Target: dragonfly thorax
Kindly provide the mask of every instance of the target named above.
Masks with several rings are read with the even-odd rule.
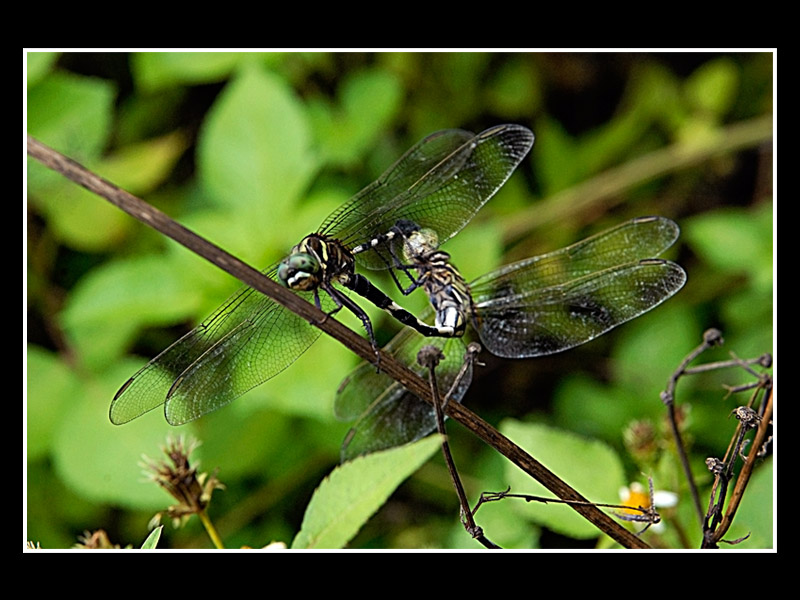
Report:
[[[323,281],[342,276],[346,277],[354,271],[354,261],[352,255],[339,243],[333,240],[329,240],[318,234],[311,234],[302,240],[278,266],[277,275],[280,282],[291,289],[303,291],[314,290],[321,285]]]

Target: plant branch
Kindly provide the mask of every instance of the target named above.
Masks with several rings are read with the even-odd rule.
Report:
[[[448,437],[446,431],[442,405],[447,404],[453,391],[457,389],[468,367],[472,367],[481,347],[476,343],[471,343],[464,358],[464,363],[459,373],[453,382],[449,391],[442,402],[439,394],[438,385],[435,372],[435,368],[444,356],[441,350],[434,346],[424,346],[417,355],[417,362],[428,370],[431,394],[434,401],[434,413],[436,418],[437,430],[442,436],[442,453],[459,501],[462,521],[467,532],[475,539],[489,549],[501,549],[485,536],[483,531],[475,522],[467,497],[450,451]]]
[[[659,177],[683,168],[687,168],[718,156],[763,144],[773,138],[773,116],[769,114],[733,124],[720,129],[719,134],[700,140],[682,141],[654,151],[602,172],[587,180],[542,199],[528,210],[515,213],[502,222],[506,242],[510,244],[517,241],[530,230],[564,219],[570,215],[589,212],[604,204],[611,205],[617,204],[625,191]]]
[[[368,340],[331,318],[311,304],[229,253],[199,236],[140,199],[93,173],[81,165],[27,135],[27,153],[44,165],[110,202],[138,220],[178,242],[251,287],[281,304],[337,340],[364,360],[375,362],[375,352]],[[585,498],[497,430],[459,403],[448,403],[445,412],[560,498],[572,502],[588,502]],[[570,504],[575,510],[625,548],[648,548],[649,546],[593,505]],[[434,404],[427,383],[407,367],[388,354],[380,350],[380,369],[427,403]]]
[[[686,356],[679,366],[670,376],[666,390],[661,393],[661,399],[667,409],[669,422],[683,470],[687,480],[693,501],[694,507],[700,523],[703,524],[703,512],[696,483],[691,471],[687,453],[680,433],[675,410],[675,388],[680,377],[684,375],[690,362],[703,352],[712,347],[723,343],[721,331],[711,328],[704,332],[702,342]]]
[[[709,508],[704,524],[702,548],[716,548],[731,525],[753,471],[756,461],[762,451],[772,424],[773,402],[772,378],[762,376],[759,387],[755,392],[750,404],[752,405],[760,391],[764,391],[764,398],[760,404],[758,414],[749,406],[741,406],[734,410],[740,422],[731,445],[718,471],[712,489]],[[726,498],[728,483],[733,476],[733,466],[738,455],[743,457],[743,465],[736,479],[733,491],[723,514],[723,509]],[[742,456],[745,435],[752,427],[757,430],[750,446],[750,452],[746,457]]]

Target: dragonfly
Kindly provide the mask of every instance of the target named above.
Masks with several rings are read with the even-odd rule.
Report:
[[[410,149],[381,176],[328,216],[317,231],[305,237],[285,258],[264,271],[265,275],[287,286],[331,316],[344,306],[360,319],[377,352],[377,347],[368,315],[340,287],[353,291],[428,336],[439,333],[397,305],[356,270],[356,264],[369,269],[389,269],[400,286],[392,269],[397,261],[389,248],[400,233],[397,225],[408,220],[426,227],[435,227],[443,242],[459,232],[507,180],[531,148],[534,138],[532,131],[520,125],[508,124],[490,128],[478,134],[458,129],[443,130],[429,135]],[[172,344],[126,381],[112,400],[108,416],[113,424],[124,424],[162,405],[166,420],[173,425],[184,424],[220,408],[286,369],[319,337],[321,331],[271,299],[246,286],[240,289],[199,325]]]
[[[686,273],[678,264],[657,257],[678,240],[679,226],[664,217],[638,217],[554,252],[517,261],[484,275],[467,284],[450,261],[450,254],[438,249],[435,232],[421,228],[408,234],[401,256],[418,273],[413,287],[424,288],[432,304],[420,319],[434,318],[439,327],[452,330],[451,338],[426,339],[409,329],[402,330],[383,350],[425,378],[425,370],[416,363],[417,352],[429,343],[441,348],[446,358],[436,368],[439,390],[451,390],[449,401],[461,402],[471,382],[472,364],[464,364],[465,345],[461,337],[469,324],[486,350],[499,357],[521,359],[558,353],[590,341],[616,327],[651,310],[679,291],[686,282]],[[386,375],[363,363],[340,384],[333,407],[339,420],[356,421],[343,442],[340,458],[343,462],[360,455],[412,442],[432,432],[436,426],[434,409]],[[464,365],[463,378],[457,379]]]

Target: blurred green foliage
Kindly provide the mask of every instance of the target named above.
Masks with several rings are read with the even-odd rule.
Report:
[[[465,402],[486,419],[502,427],[559,475],[593,500],[610,502],[616,487],[649,475],[688,502],[669,441],[663,435],[660,395],[668,377],[709,326],[721,328],[727,344],[708,357],[753,356],[773,350],[772,54],[766,53],[705,54],[569,53],[66,53],[31,52],[27,56],[27,131],[257,267],[270,265],[423,136],[442,128],[482,129],[503,122],[521,122],[536,133],[534,150],[503,189],[447,247],[468,280],[514,259],[549,251],[637,215],[658,214],[675,219],[683,228],[682,244],[670,253],[690,274],[687,287],[665,305],[590,344],[554,357],[521,361],[486,359]],[[140,455],[155,455],[170,429],[157,410],[122,428],[110,425],[106,412],[116,390],[133,372],[213,310],[239,285],[224,273],[29,158],[27,170],[26,536],[46,548],[70,547],[84,530],[106,529],[115,545],[141,547],[151,515],[169,503],[168,495],[141,480]],[[365,471],[333,471],[348,425],[333,420],[333,392],[357,360],[324,336],[289,369],[219,412],[179,429],[203,441],[195,455],[227,485],[208,509],[228,547],[261,546],[275,540],[306,547],[324,531],[333,533],[322,545],[374,548],[476,548],[458,521],[458,508],[434,441],[375,462]],[[594,547],[605,542],[568,508],[501,503],[480,510],[478,521],[488,536],[508,547]],[[678,402],[687,408],[691,459],[706,499],[710,478],[701,460],[722,455],[736,425],[727,417],[735,401],[720,386],[748,380],[735,370],[680,382]],[[536,487],[451,423],[453,452],[473,502],[483,490],[537,493]],[[772,462],[760,465],[735,529],[753,534],[739,547],[770,548],[772,520],[752,506],[772,506]],[[178,530],[169,526],[146,542],[163,548],[212,547],[197,522]],[[630,454],[624,438],[632,423],[649,424],[667,441],[644,462]],[[665,532],[647,532],[658,545],[683,547],[667,519]],[[369,308],[382,342],[398,331],[396,325]],[[672,517],[685,529],[696,529],[696,517],[681,506]],[[401,303],[419,311],[427,300],[414,294]],[[331,490],[335,478],[355,496]],[[383,488],[369,483],[391,469]]]

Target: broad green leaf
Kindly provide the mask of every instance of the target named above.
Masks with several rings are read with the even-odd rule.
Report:
[[[520,57],[513,58],[501,65],[498,71],[492,74],[492,80],[487,95],[488,102],[496,113],[507,118],[514,119],[541,110],[542,99],[541,78],[536,66]]]
[[[103,252],[113,247],[122,240],[132,221],[130,217],[102,198],[63,178],[63,186],[54,187],[41,193],[38,198],[41,211],[47,220],[49,230],[57,240],[74,249],[85,252]]]
[[[686,354],[688,350],[696,345],[701,335],[701,328],[696,322],[694,316],[685,303],[679,302],[681,291],[676,298],[671,300],[620,328],[612,359],[612,364],[615,382],[637,392],[640,396],[643,402],[653,402],[659,406],[659,392],[664,389],[668,378]]]
[[[268,382],[262,386],[243,395],[224,408],[210,413],[196,423],[196,428],[203,441],[202,447],[205,464],[210,465],[230,482],[247,477],[257,477],[269,479],[284,476],[306,458],[313,441],[298,448],[298,428],[304,425],[292,418],[275,411],[263,409],[258,400],[258,391],[271,386]]]
[[[27,79],[26,84],[29,87],[34,85],[47,75],[55,61],[57,60],[60,53],[56,52],[26,52],[26,73]]]
[[[210,111],[199,139],[198,164],[201,183],[214,200],[237,211],[256,230],[274,229],[276,224],[287,223],[291,212],[305,190],[317,168],[317,161],[311,149],[311,134],[302,105],[285,82],[270,72],[251,66],[229,82]]]
[[[219,82],[225,79],[243,62],[254,61],[274,62],[282,60],[282,53],[223,52],[145,52],[133,54],[132,69],[137,86],[147,91],[153,91],[161,88],[178,85],[188,85]]]
[[[156,410],[124,426],[111,425],[108,416],[109,405],[114,394],[130,375],[142,366],[140,362],[124,361],[98,376],[85,379],[79,392],[75,394],[54,435],[53,456],[56,471],[63,482],[78,495],[93,502],[103,502],[128,508],[158,510],[175,502],[170,496],[144,477],[140,463],[144,454],[154,459],[162,458],[161,449],[170,433],[175,436],[176,429],[167,424],[161,411]]]
[[[61,315],[63,328],[86,365],[102,365],[120,355],[126,344],[141,326],[170,324],[194,314],[200,299],[187,280],[170,263],[159,256],[146,256],[112,262],[94,269],[75,286]]]
[[[657,405],[658,397],[646,399],[633,390],[619,386],[608,385],[581,374],[575,374],[563,379],[556,389],[553,400],[556,423],[563,428],[604,439],[619,439],[624,426],[633,418],[642,418],[664,410]]]
[[[696,69],[686,81],[684,85],[685,94],[692,108],[716,120],[726,115],[736,100],[739,89],[740,74],[737,66],[732,58],[724,56],[706,62]]]
[[[652,126],[652,115],[647,114],[640,106],[634,105],[600,127],[582,136],[577,145],[574,159],[577,164],[583,165],[581,172],[581,178],[587,178],[609,168],[613,168],[627,160],[634,158],[634,149],[641,146],[642,140],[649,132]]]
[[[354,537],[362,525],[379,509],[399,485],[431,457],[440,446],[440,436],[430,436],[415,443],[355,459],[336,468],[318,487],[307,507],[301,528],[292,544],[292,549],[325,549],[342,548]]]
[[[618,491],[624,484],[624,473],[620,459],[614,450],[602,442],[580,437],[567,431],[555,429],[545,425],[506,420],[501,425],[500,430],[553,472],[589,500],[595,502],[619,503]],[[528,502],[513,504],[519,514],[552,530],[567,536],[583,539],[595,537],[601,534],[597,528],[571,508],[561,504]],[[509,462],[506,467],[506,476],[512,492],[549,497],[553,494]]]
[[[745,274],[752,280],[754,285],[762,290],[771,289],[773,268],[773,244],[772,203],[767,203],[757,210],[735,208],[721,209],[688,219],[683,229],[688,245],[716,270],[734,275]]]
[[[700,337],[700,328],[684,305],[671,301],[650,313],[624,325],[615,335],[614,351],[609,360],[611,368],[611,381],[603,383],[581,374],[574,374],[564,378],[557,388],[553,400],[559,425],[572,430],[610,440],[619,439],[622,430],[632,419],[657,418],[664,414],[659,394],[665,388],[669,377],[688,351],[697,344]]]
[[[27,442],[26,449],[28,462],[45,456],[49,452],[53,433],[57,427],[63,413],[71,404],[80,389],[81,384],[75,373],[55,354],[34,345],[28,345],[26,359],[26,404],[25,409]]]
[[[310,114],[314,121],[314,127],[327,160],[336,164],[351,164],[357,161],[395,117],[401,106],[402,90],[397,77],[388,72],[375,69],[360,71],[345,79],[339,89],[339,104],[331,107],[320,101],[311,105],[314,109]]]
[[[151,191],[165,180],[189,143],[185,135],[179,132],[173,132],[159,137],[121,147],[105,158],[97,167],[97,173],[133,194],[141,195]]]
[[[679,127],[684,117],[684,111],[680,96],[680,82],[666,66],[652,61],[635,65],[628,83],[630,91],[630,104],[635,107],[633,111],[642,115],[643,120],[648,120],[654,119],[670,132]]]
[[[47,217],[49,226],[59,240],[75,249],[91,252],[100,252],[118,243],[134,223],[133,219],[118,208],[97,195],[64,178],[57,185],[39,193],[39,203]],[[165,179],[186,147],[187,142],[183,135],[175,133],[121,148],[104,159],[97,161],[92,170],[101,176],[127,191],[140,196],[148,193]]]
[[[105,144],[110,131],[115,90],[113,84],[104,80],[61,73],[53,73],[29,89],[27,96],[27,132],[42,142],[86,165],[98,157]],[[46,168],[33,159],[28,158],[28,183],[29,193],[38,194],[55,184],[66,185],[63,176]]]
[[[103,80],[58,73],[53,73],[28,90],[27,130],[33,137],[89,167],[95,167],[110,131],[115,86]],[[60,240],[75,248],[92,251],[102,250],[121,236],[126,219],[121,211],[29,157],[28,162],[28,198],[47,218],[49,227]]]
[[[575,161],[576,143],[556,120],[544,117],[538,125],[536,133],[537,141],[535,148],[537,159],[534,163],[537,179],[540,183],[543,196],[551,195],[577,182],[580,177],[580,166]],[[544,139],[548,140],[547,145],[540,142]]]

